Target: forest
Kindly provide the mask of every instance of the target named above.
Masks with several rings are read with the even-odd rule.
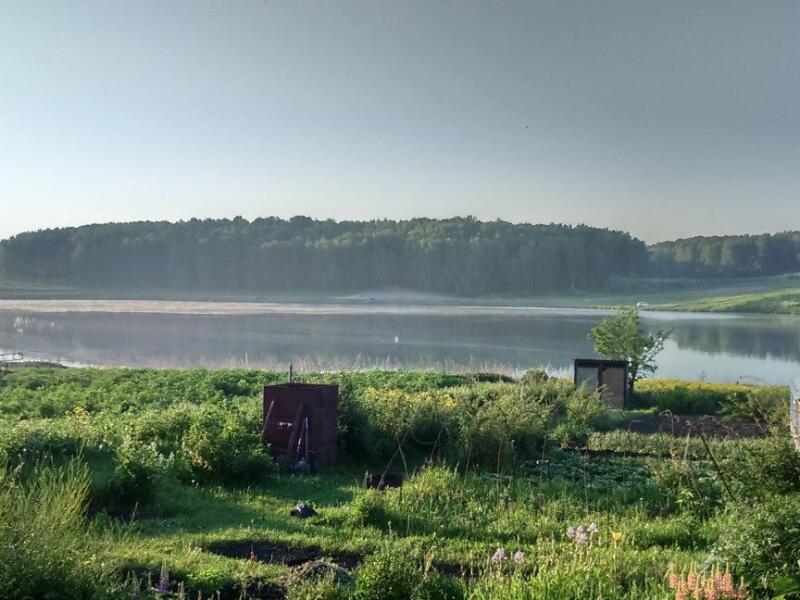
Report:
[[[697,237],[649,246],[625,232],[586,226],[514,224],[499,220],[486,222],[471,218],[353,221],[316,220],[299,216],[286,220],[281,218],[192,220],[177,222],[142,222],[99,224],[22,233],[0,242],[0,270],[8,279],[102,287],[244,291],[341,291],[396,287],[454,295],[533,294],[604,290],[618,277],[730,277],[768,275],[800,271],[800,232],[747,236]]]
[[[800,231],[773,234],[716,236],[701,236],[656,244],[650,247],[650,270],[654,275],[666,277],[729,277],[775,275],[800,271]]]

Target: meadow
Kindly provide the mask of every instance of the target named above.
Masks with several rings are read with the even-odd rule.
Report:
[[[516,379],[498,375],[376,371],[301,375],[303,381],[336,382],[340,386],[339,459],[336,466],[308,476],[282,472],[259,444],[262,385],[285,380],[285,374],[250,370],[72,369],[25,365],[0,375],[0,598],[321,598],[384,599],[800,597],[800,455],[793,450],[786,427],[787,389],[672,381],[641,382],[631,410],[607,409],[595,394],[535,371]],[[675,423],[699,415],[727,426],[730,432],[723,438],[690,426],[681,436],[673,435]],[[381,491],[364,486],[366,472],[401,474],[403,486]],[[309,503],[319,514],[302,520],[289,513],[300,500]],[[666,425],[656,432],[637,433],[636,422],[661,418]]]
[[[800,289],[795,289],[727,295],[704,298],[682,302],[657,305],[659,310],[674,310],[696,312],[728,312],[781,314],[800,315]]]

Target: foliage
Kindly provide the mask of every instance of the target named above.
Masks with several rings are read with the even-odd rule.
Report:
[[[355,596],[356,600],[409,600],[415,597],[423,581],[423,573],[414,556],[407,552],[399,554],[393,546],[386,544],[368,557],[360,570],[356,581]]]
[[[604,320],[591,330],[588,338],[594,342],[596,353],[614,359],[628,361],[628,384],[630,389],[634,390],[634,382],[646,375],[654,373],[656,369],[655,357],[663,348],[665,342],[670,334],[660,330],[652,334],[648,334],[644,331],[638,311],[634,308],[620,309],[616,316]]]
[[[754,448],[748,455],[748,463],[744,472],[752,475],[751,484],[760,486],[762,490],[783,493],[794,491],[800,491],[800,452],[795,451],[793,442],[787,431],[775,431],[766,439],[764,443]]]
[[[304,380],[334,382],[340,386],[340,461],[334,469],[304,477],[277,473],[259,443],[262,383],[280,380],[282,374],[242,371],[22,368],[9,373],[0,386],[0,461],[10,468],[0,486],[0,515],[2,540],[28,535],[30,554],[12,557],[12,565],[31,581],[71,581],[78,576],[90,598],[98,590],[113,596],[127,578],[138,589],[158,584],[160,570],[168,571],[173,592],[181,582],[189,595],[247,597],[272,593],[279,581],[293,598],[387,597],[390,589],[411,598],[665,598],[671,596],[667,575],[713,566],[757,583],[747,585],[761,595],[788,592],[793,581],[794,527],[800,456],[790,448],[779,414],[785,407],[785,389],[642,381],[640,390],[649,404],[693,410],[692,401],[737,418],[758,418],[773,435],[758,439],[708,438],[716,465],[700,439],[601,430],[636,415],[603,408],[597,397],[561,379],[528,377],[516,382],[486,375],[386,372],[306,374]],[[282,546],[299,555],[328,556],[342,566],[360,561],[353,585],[339,586],[328,580],[289,580],[294,568],[268,561]],[[362,488],[364,470],[381,471],[396,452],[398,439],[403,441],[403,467],[408,469],[402,488],[382,491]],[[75,494],[66,486],[41,489],[42,472],[63,474],[49,480],[81,482],[77,513],[64,505]],[[320,515],[300,522],[288,512],[300,500],[312,502]],[[583,545],[568,529],[595,523],[598,532]],[[499,547],[507,551],[506,560],[491,561]],[[218,548],[240,548],[235,559]],[[58,584],[49,584],[54,597],[61,597]],[[73,514],[66,529],[57,520]],[[87,502],[93,516],[84,521]]]
[[[788,407],[788,388],[784,386],[757,386],[729,383],[691,382],[671,380],[642,380],[637,383],[636,390],[630,401],[631,408],[654,408],[660,411],[669,411],[677,415],[708,414],[722,414],[732,418],[749,419],[756,418],[765,424],[783,419]]]
[[[483,222],[470,218],[357,221],[319,221],[300,216],[285,220],[277,218],[205,220],[194,219],[177,223],[155,222],[118,223],[49,230],[19,234],[0,243],[2,266],[10,277],[24,280],[61,281],[79,285],[214,290],[344,290],[396,286],[453,294],[533,293],[603,288],[612,275],[634,275],[646,269],[647,255],[645,244],[625,233],[583,226],[513,224],[501,221]]]
[[[87,469],[75,463],[71,463],[61,468],[38,466],[24,479],[18,473],[4,469],[0,473],[0,585],[0,597],[11,600],[33,598],[60,598],[81,600],[122,597],[109,569],[96,560],[96,549],[104,543],[92,535],[83,522],[89,478]]]
[[[650,247],[651,261],[651,272],[660,276],[717,277],[766,275],[785,273],[792,273],[800,271],[800,231],[758,235],[701,236],[656,244]]]
[[[713,296],[679,302],[672,302],[658,305],[657,309],[697,312],[723,312],[746,313],[787,314],[800,314],[800,289],[796,288],[769,292],[756,292],[741,294],[733,294],[722,296],[718,292]]]
[[[762,504],[754,506],[750,503],[738,505],[732,512],[729,526],[725,528],[713,556],[720,563],[730,565],[734,572],[744,577],[750,588],[768,596],[790,593],[790,597],[800,597],[800,517],[800,495],[793,494],[781,497],[772,497]]]

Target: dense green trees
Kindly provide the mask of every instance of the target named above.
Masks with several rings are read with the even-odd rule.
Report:
[[[652,272],[660,276],[711,277],[728,277],[762,275],[770,275],[800,271],[800,232],[784,232],[775,234],[699,237],[690,238],[656,244],[650,248]]]
[[[160,222],[116,223],[22,233],[0,243],[0,272],[13,279],[62,282],[80,285],[238,291],[281,290],[361,290],[391,286],[459,295],[528,294],[604,289],[614,276],[701,277],[729,277],[800,272],[800,232],[752,236],[698,237],[662,243],[649,247],[626,233],[584,226],[512,224],[504,221],[483,222],[470,218],[324,222],[304,217],[246,220],[239,217],[229,220],[192,220],[178,223]]]
[[[238,217],[232,220],[192,220],[178,223],[150,222],[96,225],[23,233],[2,242],[2,261],[10,278],[60,281],[84,285],[216,290],[354,290],[393,286],[451,294],[530,293],[603,288],[611,276],[643,274],[647,267],[646,245],[625,233],[583,226],[512,224],[504,221],[482,222],[471,218],[364,221],[319,221],[304,217],[246,220]]]

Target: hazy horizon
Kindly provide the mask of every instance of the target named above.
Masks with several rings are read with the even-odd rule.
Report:
[[[590,225],[626,231],[648,243],[698,235],[758,233],[800,229],[800,69],[800,37],[796,35],[800,4],[788,1],[768,3],[549,2],[327,3],[250,0],[239,2],[5,2],[0,7],[0,238],[35,229],[114,221],[307,215],[342,220],[437,218],[471,214],[482,220]]]

